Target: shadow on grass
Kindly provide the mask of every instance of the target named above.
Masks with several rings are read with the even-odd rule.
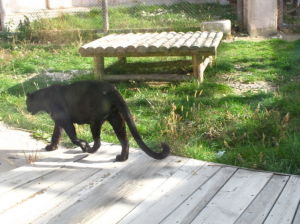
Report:
[[[46,77],[44,76],[46,75],[39,74],[27,80],[8,89],[7,92],[12,95],[17,96],[24,96],[24,93],[30,93],[39,89],[48,87],[49,86],[55,84],[60,83],[62,82],[52,81],[50,78]]]
[[[133,62],[123,63],[118,60],[106,68],[105,71],[106,74],[160,74],[184,74],[192,72],[191,60],[179,60],[177,59],[172,61],[161,61],[139,62]],[[59,81],[55,81],[48,76],[42,73],[41,73],[27,80],[8,89],[8,93],[12,95],[18,96],[22,96],[26,93],[29,93],[39,89],[47,87],[54,84],[59,84],[88,79],[93,79],[93,74],[86,75],[81,77],[74,77],[69,80]]]
[[[132,59],[135,61],[125,63],[118,61],[114,63],[104,70],[108,74],[182,74],[191,73],[192,71],[192,64],[191,60],[184,60],[176,59],[172,61],[163,61],[165,59],[167,59],[167,57],[163,57],[162,56],[162,61],[137,61],[139,59]],[[158,60],[156,59],[150,58],[150,60]],[[146,58],[142,60],[147,60],[147,58]]]

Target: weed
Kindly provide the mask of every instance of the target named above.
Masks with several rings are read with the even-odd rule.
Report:
[[[31,164],[35,162],[39,159],[38,152],[36,149],[35,151],[29,152],[25,152],[24,150],[23,154],[24,152],[24,157],[27,164]]]

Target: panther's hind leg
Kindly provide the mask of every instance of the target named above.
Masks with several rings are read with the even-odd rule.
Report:
[[[84,140],[78,139],[77,137],[75,128],[72,122],[66,119],[64,120],[60,120],[62,121],[58,123],[63,127],[73,144],[75,144],[81,148],[84,153],[90,149],[89,143]]]
[[[108,118],[109,123],[111,124],[121,144],[122,148],[121,154],[116,156],[116,161],[125,161],[128,159],[129,151],[129,144],[126,132],[126,128],[124,119],[123,118],[119,113],[118,111],[114,111]]]

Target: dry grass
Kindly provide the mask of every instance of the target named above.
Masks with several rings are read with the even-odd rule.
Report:
[[[2,59],[4,63],[5,62],[8,62],[12,60],[13,58],[12,53],[11,55],[11,51],[4,49],[0,49],[0,63]]]
[[[39,159],[39,151],[37,150],[33,150],[35,151],[25,152],[24,150],[23,154],[24,152],[24,157],[27,164],[31,164],[35,162]]]

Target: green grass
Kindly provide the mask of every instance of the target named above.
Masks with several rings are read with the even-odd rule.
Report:
[[[180,32],[191,28],[189,27],[200,27],[200,22],[204,21],[224,19],[229,19],[234,23],[236,20],[233,6],[224,6],[217,4],[193,4],[185,2],[171,5],[154,5],[150,6],[144,5],[137,5],[133,7],[109,7],[109,23],[110,29],[131,29],[140,28],[145,29],[149,28],[153,29],[162,28],[170,28]],[[29,24],[26,18],[19,28],[21,31],[25,31],[25,36],[35,38],[35,36],[41,36],[41,31],[45,36],[48,30],[50,37],[54,30],[78,30],[103,29],[103,20],[101,10],[96,8],[88,12],[77,13],[73,15],[64,14],[56,18],[39,19]]]
[[[240,41],[229,43],[223,43],[219,48],[217,63],[214,67],[207,69],[204,83],[198,87],[197,82],[165,83],[118,83],[117,87],[126,99],[136,121],[138,128],[146,142],[152,147],[159,149],[159,142],[166,141],[171,145],[174,154],[211,161],[253,168],[289,173],[300,174],[300,67],[300,42],[288,42],[277,40],[269,40],[260,42]],[[31,131],[35,137],[49,139],[52,133],[53,123],[47,114],[31,115],[25,109],[25,93],[54,83],[43,75],[43,71],[48,70],[56,71],[83,70],[92,70],[92,59],[80,57],[78,53],[78,45],[56,46],[31,44],[27,43],[17,44],[0,42],[1,46],[0,57],[0,119],[11,125],[27,129]],[[192,69],[190,63],[182,62],[159,63],[160,58],[129,58],[130,64],[125,67],[117,63],[115,58],[106,60],[107,73],[133,73],[170,72],[189,73]],[[224,76],[229,77],[236,82],[250,83],[257,81],[268,81],[279,87],[277,91],[268,93],[264,92],[237,94],[224,82]],[[110,126],[106,123],[101,140],[118,143]],[[80,137],[92,141],[88,126],[77,126]],[[93,78],[91,74],[78,77],[73,81]],[[69,138],[64,137],[63,144],[70,144]],[[219,158],[218,153],[225,151],[224,155]],[[131,146],[135,145],[134,140],[130,138]]]

